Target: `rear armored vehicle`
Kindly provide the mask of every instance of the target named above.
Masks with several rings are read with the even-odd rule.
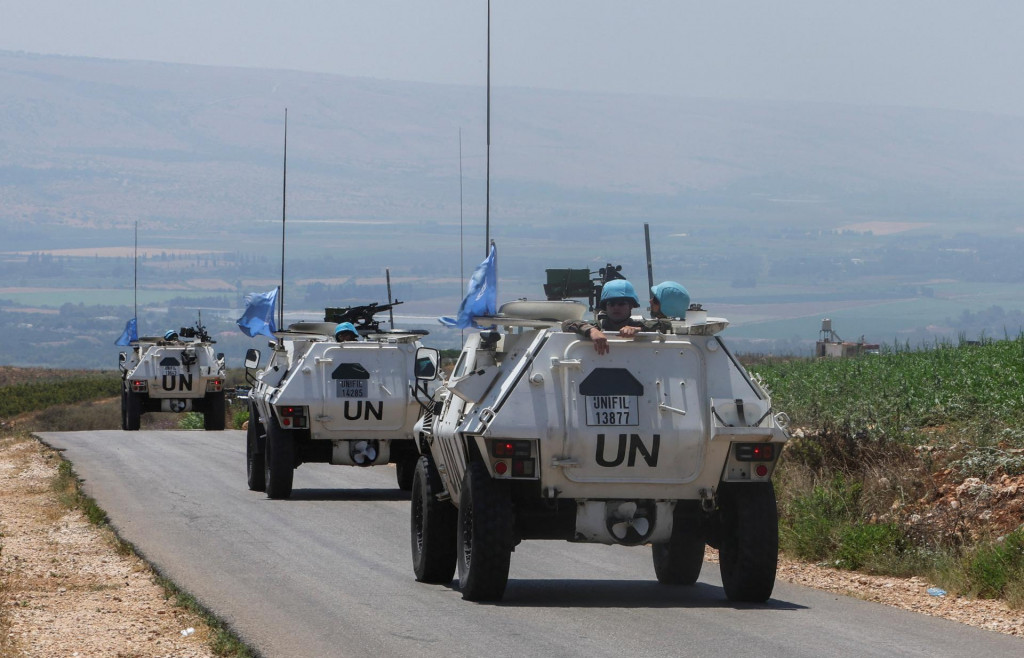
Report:
[[[414,425],[430,395],[427,382],[433,379],[437,369],[437,351],[425,350],[418,355],[424,330],[382,330],[373,315],[394,306],[374,304],[344,309],[326,309],[324,322],[294,323],[285,330],[275,332],[267,365],[259,370],[260,353],[251,348],[246,355],[247,376],[251,382],[246,458],[249,489],[266,492],[270,498],[288,498],[292,494],[294,470],[303,463],[313,462],[359,466],[395,464],[399,488],[409,490],[418,454],[414,442]],[[352,339],[339,342],[337,333]]]
[[[224,386],[226,372],[224,354],[214,352],[213,341],[200,321],[193,327],[184,327],[177,331],[169,331],[162,337],[142,337],[130,343],[130,351],[120,353],[120,368],[122,375],[122,429],[131,431],[140,430],[141,415],[148,412],[201,412],[204,417],[204,429],[209,430],[224,430],[226,415]]]
[[[421,453],[413,480],[411,526],[413,568],[419,582],[449,583],[456,569],[464,599],[497,600],[505,593],[513,549],[522,540],[547,539],[622,545],[650,545],[657,581],[671,585],[690,585],[699,578],[706,544],[718,549],[725,596],[734,601],[764,601],[772,594],[777,565],[778,535],[776,502],[771,477],[787,435],[784,415],[774,413],[768,391],[749,375],[718,335],[728,322],[709,317],[699,305],[690,306],[683,319],[661,320],[660,331],[643,331],[624,339],[607,330],[607,353],[598,353],[593,342],[562,326],[583,319],[589,306],[563,297],[600,297],[601,281],[591,283],[588,270],[548,270],[548,300],[505,303],[494,317],[476,317],[476,324],[494,328],[470,334],[450,377],[435,393],[432,410],[418,424],[417,445]],[[574,279],[575,293],[559,282]]]

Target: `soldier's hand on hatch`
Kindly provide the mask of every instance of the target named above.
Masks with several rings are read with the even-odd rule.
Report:
[[[640,327],[630,326],[623,326],[619,331],[619,337],[633,337],[640,331]]]
[[[606,336],[603,332],[596,328],[595,328],[590,331],[589,336],[594,343],[594,347],[598,354],[601,355],[608,353],[609,349],[608,341]]]

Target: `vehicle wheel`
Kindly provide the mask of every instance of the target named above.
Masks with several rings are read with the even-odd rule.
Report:
[[[295,444],[294,437],[288,432],[280,428],[276,419],[271,416],[266,425],[266,434],[264,462],[265,466],[265,490],[269,498],[276,499],[288,498],[291,494],[293,485]]]
[[[654,567],[657,579],[660,583],[670,585],[693,585],[699,577],[703,563],[705,542],[702,533],[686,530],[674,529],[670,541],[665,544],[652,544],[652,554]]]
[[[247,480],[248,488],[253,491],[264,491],[266,487],[265,452],[260,450],[260,438],[263,433],[263,428],[259,421],[258,413],[254,404],[249,402],[249,418],[246,439]]]
[[[411,501],[411,539],[413,566],[417,581],[429,583],[446,584],[451,582],[456,568],[457,556],[456,534],[458,519],[458,511],[451,501],[439,501],[436,496],[444,490],[440,477],[429,455],[424,455],[419,458],[413,471]]]
[[[226,414],[225,395],[224,391],[206,394],[204,416],[204,429],[208,431],[221,431],[225,429],[226,419]]]
[[[720,571],[727,598],[732,601],[753,602],[764,602],[770,597],[776,577],[778,554],[778,520],[776,500],[773,485],[769,482],[764,483],[736,484],[723,485],[720,489],[719,503],[722,527],[720,551]]]
[[[122,387],[121,402],[121,416],[122,430],[127,430],[127,391],[123,383]]]
[[[397,483],[400,490],[405,491],[409,491],[413,488],[414,474],[421,459],[413,457],[399,459],[396,463],[396,469]]]
[[[509,490],[505,483],[493,481],[483,463],[471,462],[468,466],[463,482],[458,513],[457,545],[459,584],[464,599],[472,601],[500,600],[506,587],[513,544],[513,520]]]
[[[128,389],[125,393],[125,414],[124,429],[128,431],[139,431],[141,423],[141,412],[142,403],[140,395]]]

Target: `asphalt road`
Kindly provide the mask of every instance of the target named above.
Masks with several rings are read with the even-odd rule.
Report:
[[[676,588],[656,583],[649,549],[534,541],[521,544],[513,555],[508,589],[502,603],[480,604],[463,601],[456,587],[415,583],[411,567],[408,496],[397,489],[394,468],[304,465],[296,471],[293,499],[274,501],[246,487],[243,431],[102,431],[38,434],[46,444],[63,451],[84,483],[84,489],[109,515],[113,527],[164,574],[203,603],[265,657],[380,656],[633,656],[820,656],[1023,656],[1024,640],[820,591],[779,582],[766,605],[732,604],[725,599],[716,565],[706,564],[697,586]]]

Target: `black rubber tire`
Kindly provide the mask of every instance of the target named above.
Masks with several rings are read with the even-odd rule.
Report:
[[[413,568],[417,581],[438,584],[447,584],[451,582],[456,568],[457,558],[457,540],[458,510],[450,500],[439,501],[436,496],[443,491],[442,482],[430,456],[425,454],[416,461],[411,486],[411,541]]]
[[[128,431],[138,431],[141,425],[142,403],[140,395],[128,389],[125,394],[125,414],[124,429]]]
[[[226,423],[226,413],[225,394],[223,390],[222,392],[208,393],[205,398],[204,423],[204,429],[208,431],[221,431],[225,429]]]
[[[124,383],[122,384],[121,399],[121,422],[122,430],[125,431],[127,430],[127,390]]]
[[[652,544],[653,563],[658,582],[667,585],[693,585],[698,580],[703,564],[705,542],[702,534],[689,530],[684,530],[676,528],[669,542],[662,544]]]
[[[400,490],[405,491],[411,491],[413,486],[414,474],[418,466],[420,459],[415,457],[400,458],[396,463],[396,472],[397,484]]]
[[[270,499],[284,499],[290,497],[292,492],[295,463],[295,439],[291,433],[280,428],[276,419],[271,415],[266,426],[265,457],[265,491]]]
[[[266,491],[265,452],[261,448],[261,438],[264,432],[255,405],[250,401],[248,405],[249,411],[249,417],[246,438],[246,459],[248,488],[253,491]]]
[[[493,480],[481,462],[470,462],[463,479],[458,516],[457,547],[459,583],[463,598],[472,601],[495,601],[501,599],[507,584],[513,540],[513,518],[510,495],[507,483]]]
[[[719,492],[719,506],[721,515],[722,531],[720,550],[720,572],[726,596],[730,601],[747,602],[764,602],[770,598],[776,577],[778,557],[778,522],[777,505],[773,486],[770,482],[742,484],[723,484]]]

